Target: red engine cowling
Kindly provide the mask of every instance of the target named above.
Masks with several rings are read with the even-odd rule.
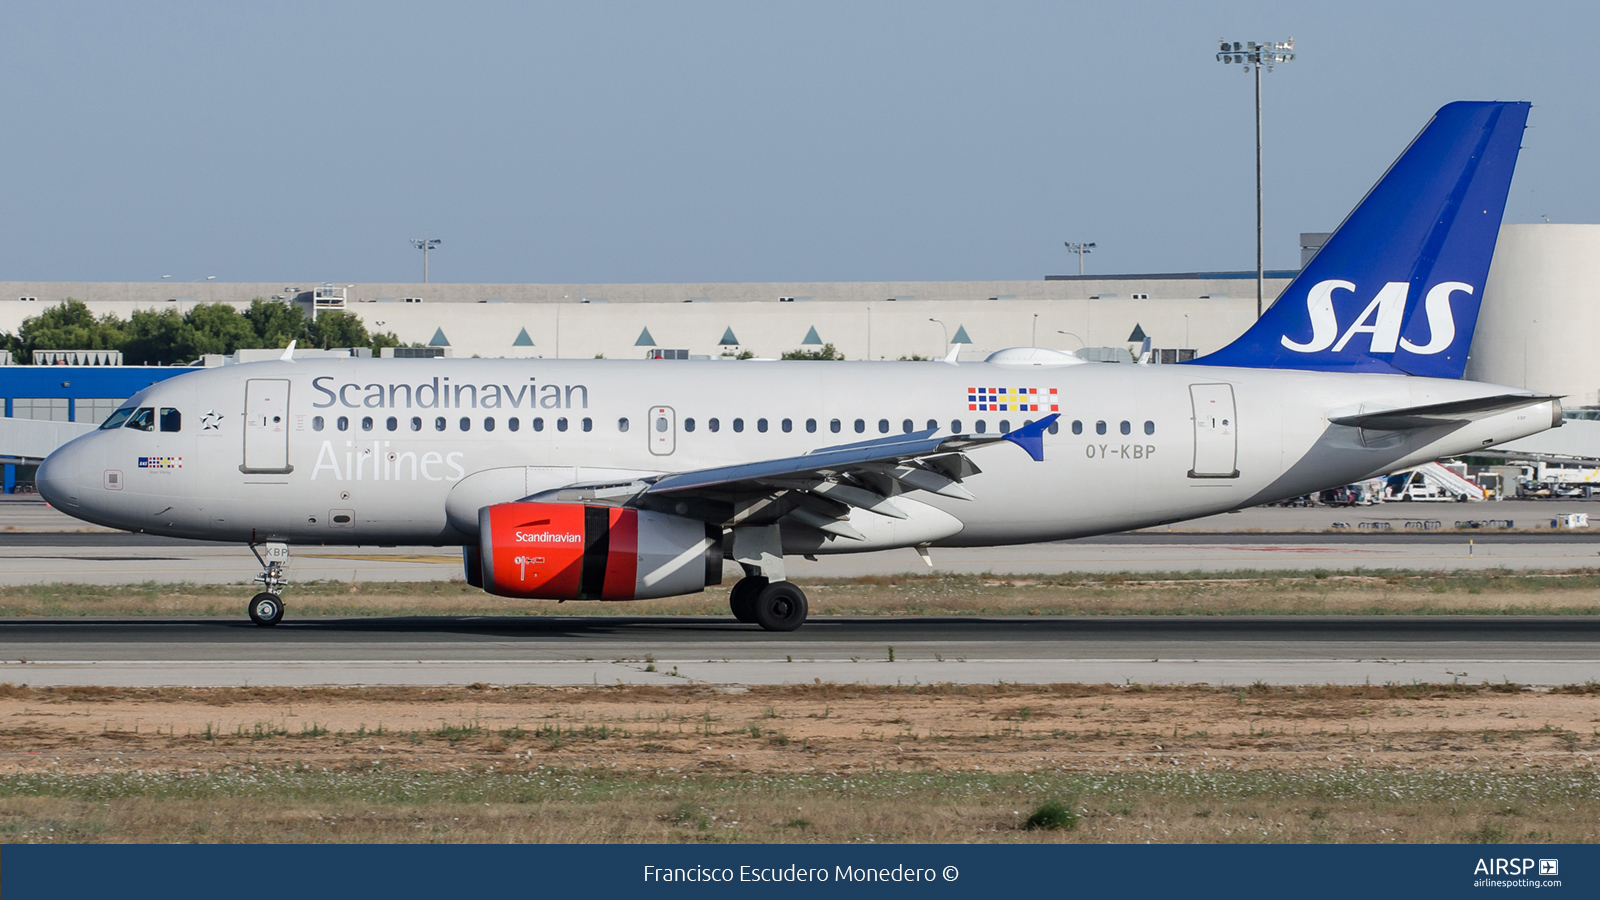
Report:
[[[628,600],[696,593],[708,585],[721,583],[722,556],[720,527],[677,516],[625,508],[565,503],[506,503],[485,507],[479,511],[482,588],[491,594],[510,597],[567,600]]]

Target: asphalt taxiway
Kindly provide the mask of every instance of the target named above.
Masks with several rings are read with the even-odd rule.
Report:
[[[266,630],[239,619],[0,619],[0,681],[41,685],[253,685],[517,683],[564,684],[685,684],[1025,682],[1281,684],[1486,681],[1544,685],[1583,683],[1600,674],[1600,617],[1262,618],[1019,617],[1015,618],[815,617],[797,634],[772,635],[722,616],[653,618],[593,617],[295,619],[290,583],[290,618]],[[1254,509],[1165,529],[1025,546],[933,550],[936,572],[1000,574],[1325,569],[1455,570],[1497,568],[1580,569],[1600,563],[1600,534],[1552,529],[1548,522],[1585,504],[1509,503],[1435,506],[1400,504],[1366,510]],[[247,585],[259,569],[247,548],[94,529],[24,497],[0,502],[0,584],[179,582]],[[290,580],[428,581],[462,577],[456,547],[295,547]],[[927,571],[914,552],[903,550],[787,562],[792,578],[841,577]],[[1489,530],[1442,532],[1459,520],[1495,520]]]
[[[933,548],[933,572],[1027,574],[1320,569],[1416,570],[1571,569],[1600,566],[1600,533],[1550,528],[1559,514],[1587,509],[1585,502],[1509,501],[1471,504],[1396,504],[1354,509],[1261,508],[1206,518],[1174,527],[1048,543],[988,548]],[[182,582],[247,585],[260,568],[245,546],[117,532],[85,525],[52,509],[36,498],[10,498],[0,503],[0,585],[56,583],[121,584]],[[291,581],[440,581],[463,577],[460,550],[454,547],[295,546],[289,570]],[[913,551],[906,549],[785,561],[791,575],[798,578],[854,577],[930,571]],[[1458,521],[1516,525],[1514,529],[1452,530]]]
[[[1536,685],[1582,683],[1600,672],[1600,617],[1029,617],[816,617],[795,634],[770,634],[723,617],[425,617],[289,620],[268,630],[230,619],[0,619],[0,681],[35,685],[190,686],[521,683],[586,684],[981,683],[1306,684],[1502,682]]]

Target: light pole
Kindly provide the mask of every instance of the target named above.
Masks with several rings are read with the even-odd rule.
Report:
[[[1191,346],[1189,341],[1190,333],[1189,327],[1190,321],[1188,312],[1184,314],[1185,326],[1185,336],[1184,347],[1187,348]]]
[[[1084,243],[1078,242],[1064,242],[1068,252],[1077,254],[1079,263],[1079,274],[1081,277],[1084,273],[1084,262],[1083,258],[1085,254],[1091,253],[1097,244],[1093,242]]]
[[[1032,335],[1030,347],[1037,347],[1037,320],[1039,316],[1038,312],[1037,313],[1032,314]]]
[[[1086,342],[1078,335],[1069,331],[1057,330],[1056,333],[1072,337],[1078,340],[1080,344],[1080,348],[1086,347]]]
[[[949,339],[947,325],[937,318],[930,317],[928,321],[940,324],[944,338],[944,343],[940,354],[947,354],[949,350]]]
[[[1216,56],[1217,60],[1226,64],[1243,64],[1247,73],[1254,70],[1255,82],[1256,172],[1257,266],[1257,318],[1262,315],[1264,293],[1262,185],[1261,73],[1263,65],[1270,72],[1274,65],[1291,61],[1296,57],[1293,51],[1294,41],[1291,37],[1288,41],[1261,43],[1220,41],[1220,49]]]
[[[424,276],[423,283],[428,283],[428,267],[427,254],[432,249],[437,249],[442,243],[442,239],[424,239],[412,239],[411,242],[414,248],[421,250],[423,254],[423,272]]]

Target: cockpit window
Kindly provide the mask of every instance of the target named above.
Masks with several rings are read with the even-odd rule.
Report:
[[[181,414],[179,410],[171,408],[162,408],[159,416],[160,431],[165,432],[181,432]]]
[[[128,420],[124,427],[150,432],[155,430],[155,409],[148,407],[142,407],[137,410]]]
[[[124,423],[134,411],[132,407],[115,410],[100,427],[101,430],[107,430],[122,427]]]

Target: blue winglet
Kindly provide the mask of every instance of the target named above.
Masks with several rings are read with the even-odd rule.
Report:
[[[1059,414],[1051,414],[1037,421],[1003,435],[1003,439],[1014,443],[1023,448],[1035,462],[1042,462],[1044,457],[1042,437],[1046,430],[1059,419]]]

